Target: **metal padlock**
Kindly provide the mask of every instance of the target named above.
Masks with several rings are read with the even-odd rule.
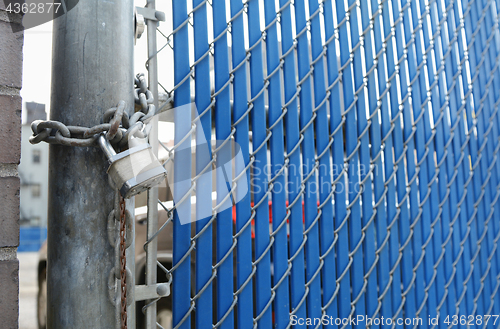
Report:
[[[99,145],[105,154],[110,165],[107,171],[115,185],[120,191],[121,195],[125,198],[129,198],[161,183],[166,178],[166,171],[152,151],[151,146],[146,142],[133,146],[126,150],[117,154],[112,146],[103,134],[98,139]]]

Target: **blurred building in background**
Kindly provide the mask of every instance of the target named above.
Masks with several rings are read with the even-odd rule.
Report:
[[[20,195],[20,222],[21,226],[19,251],[36,251],[46,238],[47,216],[48,190],[48,155],[49,147],[47,143],[41,143],[33,145],[28,141],[32,133],[30,125],[35,120],[46,120],[47,116],[45,109],[45,105],[33,102],[26,102],[24,108],[26,112],[26,120],[22,126],[21,155],[21,159],[19,167],[19,174],[21,182]]]

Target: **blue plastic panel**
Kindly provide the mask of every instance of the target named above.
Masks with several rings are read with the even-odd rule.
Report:
[[[173,1],[173,44],[174,90],[170,91],[175,107],[175,150],[215,140],[214,146],[192,158],[180,151],[174,163],[197,173],[174,190],[174,200],[184,200],[175,205],[173,239],[173,324],[199,328],[369,328],[446,328],[473,325],[497,328],[500,322],[485,315],[500,313],[500,244],[500,150],[500,35],[499,26],[500,0],[372,0],[366,1],[268,0],[194,0],[191,5],[184,1]],[[181,213],[197,220],[192,229],[178,221]],[[198,115],[193,115],[184,108],[193,101]],[[214,170],[214,176],[202,175],[208,166],[225,170]],[[187,193],[196,196],[196,207],[190,208]],[[231,141],[233,148],[222,147]]]

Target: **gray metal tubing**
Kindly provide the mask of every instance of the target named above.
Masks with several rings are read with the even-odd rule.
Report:
[[[149,61],[148,71],[149,89],[153,95],[155,108],[158,108],[158,84],[157,59],[156,55],[157,51],[157,44],[156,35],[157,21],[147,20],[147,27],[148,57]],[[158,187],[153,187],[148,192],[147,207],[148,205],[147,220],[147,230],[148,240],[158,231]],[[146,285],[153,285],[157,283],[157,238],[147,245],[146,254]],[[152,147],[152,151],[156,156],[158,153],[158,119],[156,115],[149,123],[152,127],[149,137],[149,142]],[[156,328],[157,310],[157,305],[154,303],[146,309],[146,314],[145,318],[146,324],[146,328]],[[155,0],[147,0],[147,8],[155,9]]]
[[[114,250],[107,237],[107,218],[114,205],[114,190],[109,186],[106,171],[108,163],[102,151],[94,147],[74,147],[51,144],[49,157],[48,261],[47,282],[48,286],[47,315],[48,328],[55,329],[80,328],[107,329],[116,327],[114,307],[108,296],[108,276],[114,265]],[[93,126],[102,122],[104,111],[115,106],[120,99],[126,101],[128,106],[133,106],[133,0],[113,1],[81,0],[71,11],[54,20],[51,108],[51,119],[63,122],[67,125]]]

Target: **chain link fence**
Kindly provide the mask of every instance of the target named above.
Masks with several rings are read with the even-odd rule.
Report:
[[[158,326],[178,328],[254,328],[387,327],[426,328],[474,325],[491,328],[500,326],[498,243],[500,235],[500,182],[499,139],[500,69],[499,1],[493,0],[323,0],[240,1],[175,0],[170,7],[172,20],[157,27],[158,49],[149,60],[158,60],[160,93],[159,154],[169,172],[168,187],[159,201],[159,217],[148,216],[148,226],[159,220],[158,232],[149,232],[145,246],[158,243],[158,258],[147,264],[148,272],[160,268],[158,280],[171,282],[171,296],[148,302],[142,309],[146,314],[158,307]],[[161,139],[172,128],[172,141]],[[173,84],[161,78],[173,74]]]

